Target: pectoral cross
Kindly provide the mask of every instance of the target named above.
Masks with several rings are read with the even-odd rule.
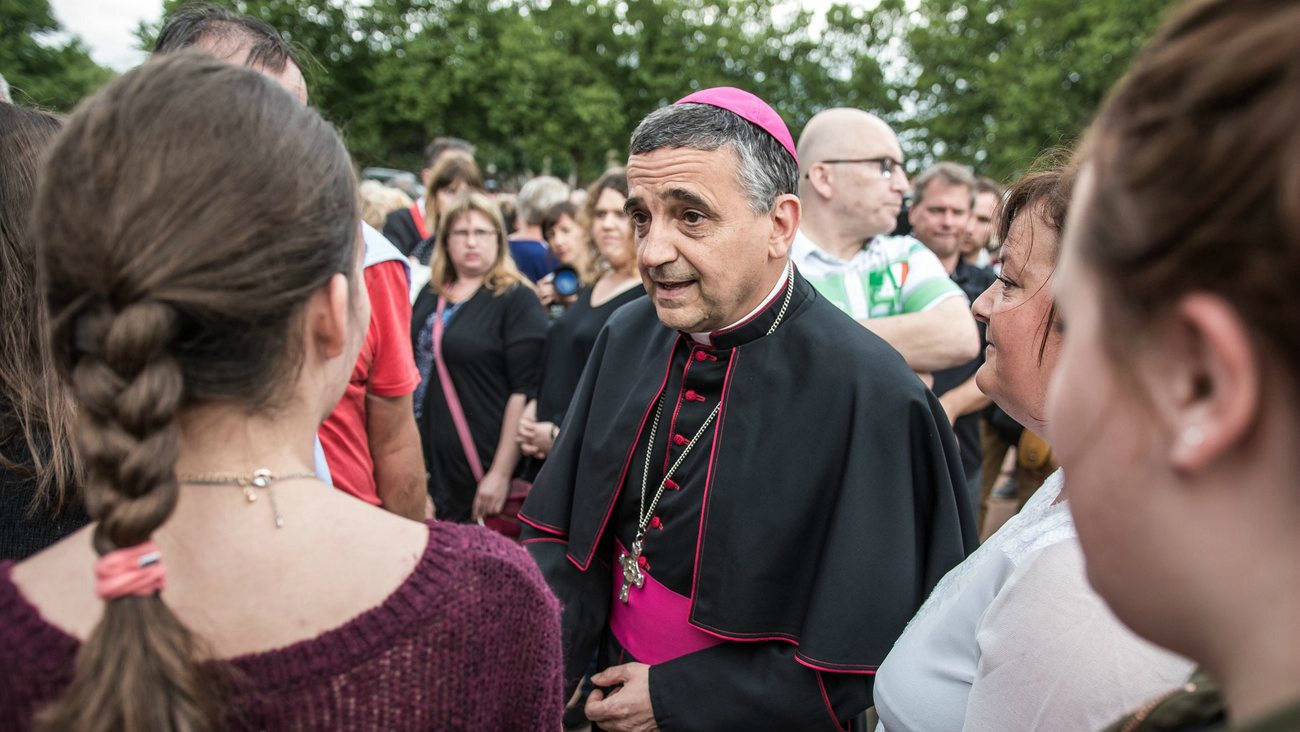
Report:
[[[628,603],[630,590],[634,586],[639,589],[644,586],[645,576],[640,569],[639,562],[642,549],[641,541],[634,541],[631,554],[623,553],[617,558],[622,569],[623,580],[618,599],[624,603]]]

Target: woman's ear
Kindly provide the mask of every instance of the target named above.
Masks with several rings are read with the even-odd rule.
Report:
[[[1188,473],[1198,472],[1249,438],[1260,412],[1261,365],[1248,329],[1228,302],[1219,296],[1198,292],[1184,297],[1171,314],[1166,338],[1160,347],[1166,349],[1150,382],[1157,393],[1157,404],[1167,405],[1160,409],[1172,435],[1169,458],[1175,470]]]
[[[342,355],[346,347],[349,322],[349,280],[343,273],[336,273],[309,299],[306,310],[306,322],[308,342],[323,361]]]

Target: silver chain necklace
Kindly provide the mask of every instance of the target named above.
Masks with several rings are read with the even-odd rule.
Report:
[[[619,595],[619,600],[627,604],[632,586],[639,589],[644,586],[645,576],[639,565],[650,520],[671,478],[719,414],[721,406],[721,399],[661,479],[647,509],[646,498],[648,491],[649,472],[657,430],[662,414],[667,390],[659,396],[646,449],[638,513],[638,528],[630,552],[621,553],[618,559],[623,575],[623,580]],[[786,293],[781,307],[766,335],[771,335],[781,323],[791,301],[793,290],[793,267],[787,263],[786,272]]]
[[[248,475],[217,473],[189,474],[178,474],[177,479],[179,483],[194,485],[235,485],[240,487],[244,494],[246,501],[251,504],[257,501],[258,495],[255,489],[264,490],[268,498],[273,514],[274,523],[277,529],[284,528],[284,519],[276,501],[273,485],[277,482],[304,479],[313,479],[317,477],[316,472],[300,472],[281,475],[277,475],[267,468],[261,468]]]

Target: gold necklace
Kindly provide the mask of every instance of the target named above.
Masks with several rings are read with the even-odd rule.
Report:
[[[180,483],[195,485],[236,485],[241,488],[248,503],[255,503],[258,497],[257,489],[265,490],[274,515],[274,522],[277,529],[283,528],[284,520],[277,503],[272,487],[275,482],[302,479],[314,479],[318,475],[314,472],[300,472],[277,476],[270,469],[261,468],[248,475],[217,473],[178,474],[177,478]]]

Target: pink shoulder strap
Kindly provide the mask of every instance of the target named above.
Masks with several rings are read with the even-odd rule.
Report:
[[[437,369],[441,386],[455,427],[473,475],[476,481],[481,481],[484,475],[484,471],[459,399],[444,360],[442,352],[442,341],[444,325],[445,298],[439,294],[432,332],[433,338],[434,361]]]

